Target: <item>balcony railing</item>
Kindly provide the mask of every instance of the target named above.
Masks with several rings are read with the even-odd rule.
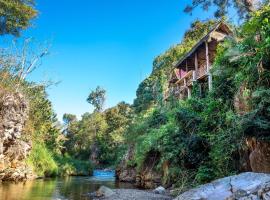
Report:
[[[204,65],[198,68],[198,78],[197,76],[198,79],[203,77],[207,75],[208,74],[207,70],[207,66],[205,65]]]
[[[173,87],[168,88],[168,90],[164,93],[164,97],[165,101],[167,99],[171,96],[182,99],[190,95],[190,91],[192,87],[194,81],[201,79],[209,75],[207,70],[206,63],[205,63],[199,67],[197,71],[193,70],[188,71],[183,77],[177,80],[177,78],[173,83]],[[208,67],[211,68],[211,66]]]
[[[176,82],[180,87],[181,87],[185,86],[183,87],[189,86],[193,83],[195,71],[194,70],[190,70],[192,71],[189,71],[186,75]]]

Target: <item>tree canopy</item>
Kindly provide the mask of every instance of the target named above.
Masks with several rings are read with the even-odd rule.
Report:
[[[37,14],[37,12],[34,7],[35,4],[33,0],[0,0],[0,35],[9,34],[10,34],[18,36],[22,30],[23,30],[30,26],[31,22],[31,21]]]
[[[95,107],[95,111],[97,112],[101,112],[103,110],[105,101],[106,99],[106,90],[99,86],[98,85],[96,89],[91,91],[87,99],[87,102],[91,104]]]
[[[204,10],[208,10],[210,6],[216,6],[217,8],[215,12],[215,16],[217,17],[221,17],[227,15],[229,7],[234,6],[238,11],[239,17],[243,17],[247,15],[247,14],[255,10],[256,4],[260,1],[258,0],[212,0],[192,0],[192,3],[186,7],[184,11],[188,13],[191,13],[196,7],[201,6]]]

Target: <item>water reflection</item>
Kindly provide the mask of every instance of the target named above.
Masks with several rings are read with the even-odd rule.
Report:
[[[111,188],[132,188],[133,186],[129,184],[117,183],[115,182],[114,177],[96,177],[70,177],[54,179],[43,179],[32,181],[28,181],[24,183],[4,183],[0,184],[0,199],[3,200],[67,200],[85,200],[90,198],[83,195],[85,194],[96,191],[102,184]]]

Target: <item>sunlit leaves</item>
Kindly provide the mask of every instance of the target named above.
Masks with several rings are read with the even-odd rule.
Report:
[[[34,2],[31,0],[0,0],[0,35],[6,34],[10,34],[18,36],[22,30],[23,30],[30,26],[31,22],[31,21],[37,14],[37,12],[34,7]]]

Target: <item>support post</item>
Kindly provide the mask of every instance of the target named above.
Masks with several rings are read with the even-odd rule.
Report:
[[[192,88],[188,87],[188,99],[192,98],[191,97],[191,89]]]
[[[205,42],[206,52],[206,66],[208,78],[208,86],[210,92],[212,89],[212,76],[210,72],[209,56],[208,42],[208,41]]]
[[[202,96],[202,84],[200,82],[199,87],[199,94],[201,98]]]
[[[197,80],[198,74],[198,55],[196,51],[195,53],[195,80]]]

